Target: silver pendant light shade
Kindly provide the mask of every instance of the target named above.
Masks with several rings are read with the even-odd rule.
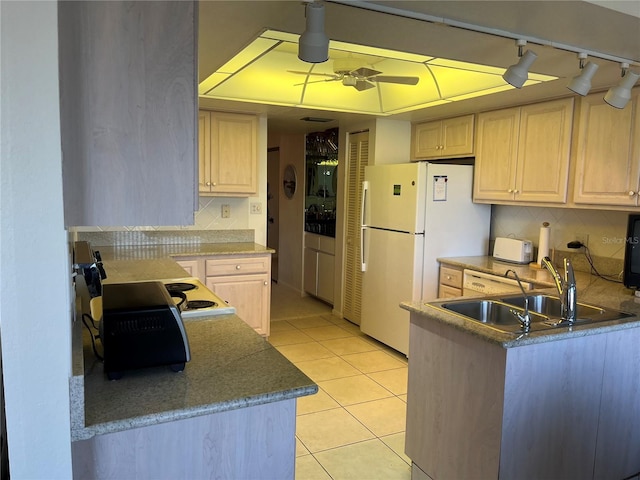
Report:
[[[623,70],[623,77],[618,86],[610,88],[604,98],[605,102],[616,108],[623,109],[631,98],[631,89],[640,77],[640,74],[627,70],[629,64],[623,64],[622,68]]]
[[[591,88],[591,81],[595,73],[599,67],[599,65],[591,62],[588,62],[584,67],[579,75],[573,78],[567,86],[567,88],[576,93],[583,96],[589,92]]]
[[[324,5],[316,2],[306,4],[306,31],[299,37],[298,52],[298,58],[303,61],[310,63],[321,63],[328,60],[329,40],[328,36],[324,33]]]
[[[520,58],[517,64],[510,66],[503,75],[503,79],[508,83],[517,88],[521,88],[528,79],[528,71],[530,67],[536,59],[537,55],[528,49],[522,56],[522,49],[527,42],[523,40],[518,40],[516,43],[519,49],[519,54]]]

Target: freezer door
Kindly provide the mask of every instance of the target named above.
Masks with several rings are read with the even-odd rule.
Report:
[[[426,185],[426,163],[411,163],[409,164],[375,165],[365,167],[363,225],[411,233],[422,233],[424,229],[424,201],[418,201],[424,198]]]
[[[422,289],[422,264],[423,236],[369,228],[365,228],[364,257],[367,267],[362,278],[362,291],[361,328],[362,332],[403,353],[408,355],[409,329],[409,313],[398,305],[404,301],[420,301]]]

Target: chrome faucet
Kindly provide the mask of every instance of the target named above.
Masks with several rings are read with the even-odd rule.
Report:
[[[521,324],[522,329],[526,332],[529,330],[531,322],[529,311],[529,298],[517,273],[513,269],[508,269],[503,276],[508,277],[512,272],[520,288],[523,295],[524,301],[524,312],[522,313],[511,308],[510,312],[517,317]]]
[[[574,271],[570,261],[564,257],[564,279],[551,262],[549,257],[542,258],[542,266],[548,269],[554,279],[561,303],[561,316],[562,322],[572,324],[576,321],[577,301],[576,284]]]

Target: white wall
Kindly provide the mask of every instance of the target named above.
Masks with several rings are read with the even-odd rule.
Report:
[[[411,123],[408,121],[401,121],[381,118],[375,120],[375,127],[371,132],[372,147],[370,160],[374,160],[370,164],[393,164],[410,162]]]
[[[63,224],[62,177],[60,143],[57,40],[57,2],[11,2],[1,1],[0,6],[1,81],[0,244],[0,328],[11,478],[30,479],[71,479],[70,419],[69,400],[71,295],[70,290],[70,267],[66,233]]]
[[[567,243],[577,239],[576,234],[588,234],[588,246],[591,254],[597,256],[623,260],[624,255],[627,224],[629,212],[617,211],[593,210],[496,205],[493,209],[492,220],[492,236],[512,236],[531,240],[537,249],[539,242],[539,231],[543,222],[550,222],[550,248],[567,251]]]

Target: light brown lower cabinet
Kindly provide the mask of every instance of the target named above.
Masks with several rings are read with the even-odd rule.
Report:
[[[270,335],[271,258],[271,254],[265,255],[223,255],[191,257],[178,257],[174,259],[191,275],[198,278],[212,291],[227,303],[236,308],[236,314],[258,333],[266,337]]]
[[[499,479],[623,479],[640,472],[640,328],[507,348],[417,314],[411,313],[406,436],[405,452],[427,477],[436,480],[458,478]]]
[[[270,334],[270,318],[271,266],[270,254],[260,256],[221,256],[217,258],[211,258],[205,261],[205,285],[222,299],[236,308],[236,314],[254,329],[258,333],[266,337]]]
[[[438,297],[443,298],[453,298],[462,296],[463,292],[463,269],[457,267],[441,265],[439,273],[439,284]]]

